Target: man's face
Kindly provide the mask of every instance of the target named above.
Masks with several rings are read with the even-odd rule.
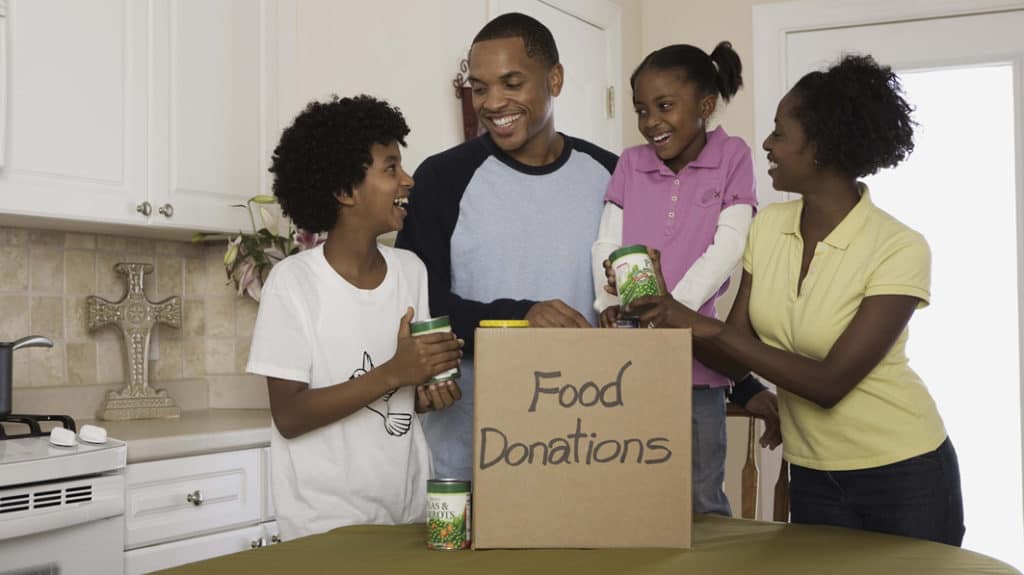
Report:
[[[472,101],[479,120],[500,148],[516,159],[527,153],[533,143],[543,141],[543,135],[554,131],[552,114],[553,98],[559,94],[562,86],[562,66],[558,64],[548,68],[539,57],[530,58],[520,37],[481,41],[472,46],[469,61],[469,80],[472,91]]]

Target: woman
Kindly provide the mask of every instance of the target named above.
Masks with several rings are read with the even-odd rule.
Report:
[[[805,75],[778,104],[774,130],[764,142],[774,188],[799,194],[801,199],[767,206],[755,219],[749,233],[740,288],[727,324],[702,316],[666,297],[644,298],[631,307],[648,326],[693,328],[696,357],[730,374],[754,371],[777,384],[785,456],[791,464],[792,522],[836,525],[921,538],[959,546],[964,532],[959,470],[956,455],[933,401],[905,355],[908,322],[915,310],[929,304],[930,252],[923,237],[872,204],[867,187],[857,179],[900,163],[913,149],[913,123],[897,77],[868,56],[847,56],[829,70]]]

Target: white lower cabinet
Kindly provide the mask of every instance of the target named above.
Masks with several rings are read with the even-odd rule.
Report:
[[[125,516],[125,575],[140,574],[272,544],[280,541],[276,522],[267,506],[269,485],[266,472],[269,468],[268,449],[262,448],[128,464],[126,475],[127,485]]]

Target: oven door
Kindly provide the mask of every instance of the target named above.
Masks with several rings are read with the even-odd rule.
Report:
[[[121,575],[123,570],[124,524],[123,508],[124,480],[122,474],[47,483],[0,490],[0,567],[0,574],[37,575],[81,575],[108,574]],[[89,500],[83,499],[88,485]]]

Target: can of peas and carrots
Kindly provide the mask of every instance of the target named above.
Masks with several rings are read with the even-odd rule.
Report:
[[[654,269],[653,263],[647,252],[647,247],[643,245],[635,245],[619,248],[610,254],[609,259],[615,274],[617,292],[619,296],[620,306],[624,308],[637,299],[646,296],[661,295]]]
[[[410,332],[413,337],[436,333],[451,333],[451,325],[448,315],[435,318],[410,324]],[[440,382],[457,379],[461,376],[459,367],[456,367],[436,375],[429,380],[431,382]]]
[[[434,550],[456,550],[469,548],[471,544],[471,484],[470,480],[444,479],[429,479],[427,483],[427,548]]]

